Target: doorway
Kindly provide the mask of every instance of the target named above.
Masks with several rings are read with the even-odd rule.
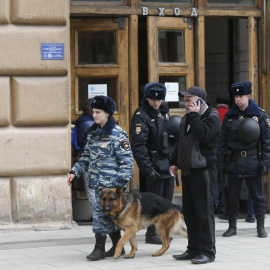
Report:
[[[231,105],[234,103],[233,98],[231,94],[230,87],[232,83],[249,81],[253,78],[255,82],[253,86],[253,98],[257,99],[257,83],[258,71],[256,67],[254,71],[250,71],[250,63],[253,62],[257,68],[257,38],[251,45],[250,40],[250,35],[255,34],[255,38],[257,35],[256,28],[252,29],[248,18],[227,18],[205,18],[205,68],[206,72],[205,76],[207,95],[207,101],[216,106],[216,98],[219,92],[224,91],[229,93],[231,97]],[[240,206],[241,218],[245,218],[247,207],[248,190],[244,181],[241,192],[240,201]]]
[[[250,25],[250,19],[246,18],[227,18],[206,18],[205,21],[205,77],[207,96],[208,101],[214,106],[216,106],[216,96],[221,91],[225,91],[231,94],[230,89],[231,84],[235,82],[240,82],[249,81],[253,82],[253,99],[257,100],[258,87],[257,50],[257,30]],[[255,35],[254,44],[251,44],[250,39],[250,35]],[[250,70],[253,62],[254,70]]]

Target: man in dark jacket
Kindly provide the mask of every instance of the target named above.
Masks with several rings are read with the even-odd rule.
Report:
[[[174,152],[176,145],[176,138],[171,134],[167,128],[167,124],[170,120],[169,109],[162,104],[162,100],[166,97],[166,89],[164,85],[158,82],[152,82],[145,85],[144,90],[144,96],[142,100],[141,105],[135,112],[131,121],[131,146],[133,153],[135,159],[142,175],[146,181],[147,191],[154,193],[167,199],[172,201],[174,189],[174,177],[169,173],[170,163],[170,155]],[[145,242],[152,244],[163,244],[156,233],[155,225],[151,225],[147,230]]]
[[[268,116],[251,98],[251,94],[252,90],[250,82],[232,84],[231,88],[235,102],[225,117],[223,123],[220,141],[218,147],[218,170],[228,173],[228,199],[229,229],[222,235],[225,237],[236,235],[236,223],[239,207],[239,197],[243,180],[244,178],[250,193],[253,199],[255,212],[257,220],[257,231],[258,237],[263,238],[268,236],[264,229],[264,217],[266,210],[266,199],[262,192],[262,183],[261,176],[267,175],[270,165],[270,121]]]
[[[172,255],[176,260],[190,260],[195,264],[202,264],[214,261],[216,252],[215,243],[215,228],[213,202],[213,196],[217,177],[216,160],[216,150],[220,134],[220,118],[216,109],[206,103],[206,91],[198,87],[194,86],[179,94],[185,97],[184,98],[187,113],[182,119],[180,127],[180,135],[177,149],[173,155],[171,171],[176,174],[178,168],[181,169],[182,188],[183,198],[183,211],[188,233],[188,242],[187,251],[180,255]]]

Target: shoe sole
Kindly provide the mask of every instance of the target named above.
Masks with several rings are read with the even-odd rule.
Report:
[[[179,260],[185,261],[186,260],[190,260],[194,259],[194,257],[190,258],[177,258],[173,257],[174,259]]]
[[[192,261],[192,260],[190,261],[194,264],[205,264],[210,263],[215,261],[212,259],[211,260],[204,262]]]
[[[87,257],[85,258],[89,261],[97,261],[102,260],[106,258],[106,256],[103,257],[98,259],[94,259],[88,258]]]
[[[227,235],[221,235],[224,237],[231,237],[237,235],[236,232],[235,234]]]

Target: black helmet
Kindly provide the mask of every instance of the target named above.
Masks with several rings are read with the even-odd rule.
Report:
[[[245,118],[240,124],[238,127],[237,131],[238,137],[239,135],[240,140],[246,144],[250,144],[258,140],[258,139],[260,135],[260,127],[257,121],[251,118]]]
[[[179,137],[180,129],[181,117],[177,115],[172,115],[166,123],[166,131],[170,134],[176,136],[174,137]]]

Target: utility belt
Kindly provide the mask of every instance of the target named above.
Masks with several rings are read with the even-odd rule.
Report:
[[[255,155],[259,154],[258,153],[257,149],[252,149],[254,150],[242,151],[233,152],[231,153],[235,156],[241,157],[245,157]]]
[[[239,151],[232,151],[227,149],[226,152],[226,162],[227,164],[230,163],[232,156],[241,157],[245,157],[255,155],[259,155],[260,158],[260,154],[257,149],[250,150],[246,151],[247,150]]]

